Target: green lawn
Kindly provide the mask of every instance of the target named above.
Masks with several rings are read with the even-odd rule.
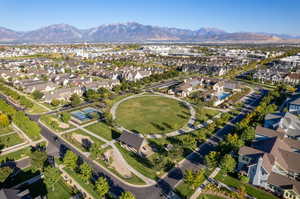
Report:
[[[0,136],[2,134],[6,134],[14,131],[12,127],[10,126],[4,128],[0,128]]]
[[[257,188],[249,184],[245,184],[245,186],[247,194],[248,194],[258,199],[278,199],[277,197],[263,190]],[[215,178],[220,181],[229,186],[235,187],[239,187],[242,183],[237,179],[229,176],[223,176],[220,172]]]
[[[222,197],[216,196],[214,195],[206,194],[202,194],[196,199],[225,199]]]
[[[175,192],[180,195],[181,198],[191,198],[189,197],[193,194],[195,190],[194,190],[190,187],[191,186],[183,182],[182,182],[175,188]]]
[[[100,199],[99,195],[98,194],[95,190],[94,186],[91,183],[87,184],[86,182],[82,181],[82,180],[79,174],[75,173],[74,171],[70,169],[65,167],[64,170],[79,184],[89,193],[95,198],[99,198]]]
[[[47,112],[48,110],[38,104],[34,101],[32,99],[33,105],[33,107],[29,109],[25,110],[29,113],[31,113],[35,114]]]
[[[53,186],[55,187],[47,187],[47,185],[41,180],[35,182],[27,187],[30,191],[30,192],[33,197],[42,196],[47,196],[48,199],[70,199],[72,196],[73,195],[71,187],[67,186],[64,182],[62,178]]]
[[[83,147],[82,143],[75,139],[72,135],[77,134],[78,134],[89,137],[90,141],[91,139],[93,143],[97,143],[101,145],[105,143],[104,142],[88,134],[81,130],[77,129],[78,130],[72,131],[71,132],[61,135],[66,139],[72,144],[78,148],[82,151],[87,152],[88,150],[84,147]]]
[[[191,186],[187,184],[183,181],[175,188],[176,193],[177,193],[183,198],[190,198],[190,196],[196,191],[194,190],[193,190]],[[206,176],[209,176],[211,172],[210,170],[205,170],[205,174],[204,175],[201,179],[200,184],[198,186],[204,182],[206,178]]]
[[[7,160],[5,159],[13,160],[17,160],[29,155],[30,151],[30,147],[25,147],[27,148],[24,148],[14,152],[6,154],[7,155],[0,155],[0,162]]]
[[[64,180],[62,178],[54,187],[54,192],[51,187],[47,187],[47,192],[48,190],[47,197],[49,199],[70,199],[73,194],[72,193],[72,189],[62,181]]]
[[[119,137],[120,133],[119,133],[106,124],[102,122],[99,122],[95,123],[86,127],[85,128],[90,131],[102,137],[107,140],[111,140],[116,138]]]
[[[130,165],[135,169],[145,176],[150,178],[153,179],[157,179],[157,177],[155,173],[155,170],[151,169],[152,168],[147,167],[136,159],[139,158],[138,155],[137,155],[133,152],[128,151],[120,146],[117,142],[115,145],[117,146],[119,150],[122,154],[124,158],[128,163]]]
[[[205,122],[210,119],[211,119],[220,112],[216,110],[213,110],[205,108],[198,107],[194,107],[196,111],[196,116],[197,122],[196,120],[197,124],[199,124]]]
[[[190,115],[189,109],[180,102],[176,100],[164,97],[158,96],[146,96],[142,97],[134,98],[121,103],[116,111],[116,122],[120,125],[132,131],[144,134],[149,134],[158,133],[162,134],[167,133],[185,126],[189,119]]]
[[[10,147],[24,142],[24,140],[16,133],[11,134],[2,136],[0,136],[0,146],[2,146],[4,148]]]

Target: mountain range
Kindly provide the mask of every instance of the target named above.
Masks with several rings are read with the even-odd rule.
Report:
[[[201,28],[197,30],[153,26],[140,24],[135,22],[131,22],[127,23],[123,23],[103,25],[88,29],[79,29],[73,26],[66,24],[57,24],[44,27],[30,31],[14,31],[0,26],[0,43],[64,43],[87,42],[151,42],[149,41],[158,42],[164,41],[183,42],[278,42],[299,41],[300,36],[283,35],[270,33],[261,33],[239,32],[230,33],[216,28]]]

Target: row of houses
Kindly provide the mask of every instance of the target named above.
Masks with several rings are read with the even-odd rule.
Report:
[[[250,146],[244,146],[239,149],[238,167],[237,168],[239,172],[249,177],[249,182],[254,185],[269,190],[282,197],[288,199],[300,199],[300,121],[297,116],[289,112],[283,113],[276,112],[265,116],[264,128],[261,126],[257,126],[255,139]]]
[[[91,71],[90,74],[94,76],[98,76],[103,78],[107,78],[115,80],[121,80],[132,81],[136,81],[149,76],[155,74],[163,73],[165,70],[161,68],[149,67],[137,67],[132,66],[128,67],[117,67],[111,70],[107,69],[103,69]]]
[[[182,97],[186,97],[190,96],[191,93],[199,90],[204,92],[200,93],[202,94],[203,98],[205,101],[209,101],[215,99],[214,105],[218,105],[223,102],[225,98],[229,96],[229,93],[224,91],[236,92],[234,91],[239,91],[241,90],[241,86],[239,82],[231,81],[226,81],[218,79],[203,77],[191,77],[193,78],[186,79],[181,83],[173,87],[168,90],[168,94],[175,95]]]
[[[268,82],[272,83],[273,84],[280,83],[284,83],[291,84],[295,85],[300,83],[300,72],[283,72],[271,69],[267,68],[269,69],[260,69],[256,71],[253,75],[253,79],[255,79],[263,83]]]

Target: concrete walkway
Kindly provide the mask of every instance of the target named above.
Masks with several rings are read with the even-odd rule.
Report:
[[[86,129],[82,126],[80,126],[77,124],[71,121],[70,122],[71,124],[75,126],[79,129],[92,136],[104,142],[108,145],[110,145],[119,157],[118,158],[122,161],[123,165],[125,165],[128,169],[130,171],[134,174],[140,178],[148,184],[155,184],[155,181],[146,177],[137,171],[128,164],[125,160],[122,155],[119,151],[118,149],[114,144],[114,142],[111,142],[107,140],[102,137],[97,135],[90,131]]]
[[[76,180],[72,177],[62,168],[65,168],[61,165],[58,166],[58,167],[61,172],[62,172],[62,176],[64,180],[72,186],[73,185],[81,192],[86,194],[86,197],[84,198],[89,198],[94,199],[94,197],[81,186]],[[71,183],[67,181],[70,180],[71,180]]]
[[[196,119],[196,112],[192,105],[189,103],[179,98],[165,94],[157,92],[154,92],[154,94],[148,94],[142,93],[135,95],[129,96],[115,103],[112,107],[110,111],[110,112],[112,115],[112,119],[115,120],[116,118],[116,111],[119,105],[125,101],[135,98],[147,96],[160,96],[173,99],[179,101],[183,103],[189,108],[191,116],[190,117],[186,125],[180,129],[178,130],[173,131],[164,135],[160,134],[150,134],[145,136],[141,134],[138,134],[142,137],[151,138],[155,138],[170,137],[179,135],[185,133],[195,130],[196,130],[193,125],[195,123]],[[131,132],[131,131],[121,126],[117,127],[116,128],[121,131],[126,131]]]
[[[118,157],[123,163],[123,165],[125,165],[129,171],[130,171],[135,175],[142,179],[147,185],[146,186],[150,186],[155,184],[156,182],[140,173],[128,164],[118,149],[114,144],[115,142],[114,140],[110,141],[109,141],[98,135],[97,135],[90,131],[84,128],[84,126],[81,126],[71,121],[70,120],[70,124],[75,125],[73,126],[77,127],[71,130],[79,129],[92,136],[104,142],[105,143],[102,148],[104,148],[110,146],[114,149],[113,150],[120,156]],[[127,182],[122,179],[100,164],[98,162],[94,161],[94,163],[106,170],[108,172],[109,172],[117,178],[123,182],[130,185],[131,186],[144,186],[146,185],[134,185]],[[80,150],[81,149],[75,148],[87,157],[89,156],[89,154]],[[71,143],[70,143],[61,136],[61,134],[56,135],[58,136],[66,142],[72,145]],[[43,122],[39,121],[42,125],[46,127],[48,130],[53,131],[53,130],[46,126]],[[89,125],[91,124],[90,122]]]

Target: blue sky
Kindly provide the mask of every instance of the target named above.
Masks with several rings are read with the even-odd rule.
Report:
[[[4,0],[0,0],[0,26],[6,27],[16,30],[31,30],[52,24],[65,23],[81,28],[89,28],[104,24],[123,22],[136,22],[144,24],[193,29],[198,29],[201,27],[216,27],[231,32],[243,31],[252,32],[265,32],[284,33],[300,35],[300,0],[104,0]]]

